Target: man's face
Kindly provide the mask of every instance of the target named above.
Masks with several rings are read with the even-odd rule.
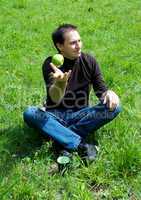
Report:
[[[75,30],[70,30],[72,31],[67,31],[64,35],[64,39],[65,39],[63,44],[58,44],[58,48],[60,49],[62,55],[67,58],[72,59],[78,58],[81,54],[81,50],[82,44],[79,33]]]

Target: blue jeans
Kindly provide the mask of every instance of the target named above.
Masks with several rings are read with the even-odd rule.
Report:
[[[112,120],[120,113],[121,109],[119,106],[113,111],[110,111],[106,106],[101,103],[98,104],[98,105],[91,107],[88,106],[81,109],[51,109],[47,111],[42,111],[40,108],[33,106],[27,108],[24,113],[24,120],[30,127],[35,128],[41,131],[46,135],[50,137],[54,140],[56,141],[67,149],[77,149],[78,145],[80,144],[81,140],[86,138],[90,132],[98,129],[105,124],[111,121]]]

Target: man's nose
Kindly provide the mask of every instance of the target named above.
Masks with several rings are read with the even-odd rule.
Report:
[[[81,48],[81,45],[79,41],[76,43],[76,48],[79,49]]]

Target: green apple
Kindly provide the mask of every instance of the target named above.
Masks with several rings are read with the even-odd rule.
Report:
[[[60,54],[55,54],[52,58],[52,62],[54,65],[58,67],[58,66],[62,65],[64,61],[64,57]]]

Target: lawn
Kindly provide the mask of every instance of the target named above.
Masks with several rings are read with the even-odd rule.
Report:
[[[0,92],[1,96],[0,101],[0,199],[5,200],[91,200],[95,199],[116,200],[122,199],[127,200],[141,200],[141,138],[140,134],[141,130],[141,81],[140,77],[141,73],[141,0],[123,0],[119,1],[115,0],[51,0],[0,0],[0,42],[1,46],[0,51]],[[75,154],[69,170],[63,175],[59,173],[50,173],[50,167],[55,161],[52,142],[45,139],[38,132],[31,129],[26,126],[23,121],[22,114],[28,105],[41,105],[45,98],[45,90],[41,67],[45,58],[56,53],[51,40],[51,33],[58,25],[63,23],[71,23],[78,26],[83,42],[83,51],[91,54],[95,56],[99,63],[106,82],[109,88],[115,91],[120,97],[123,109],[123,111],[117,119],[102,128],[95,133],[95,137],[98,139],[100,150],[96,160],[91,164],[86,167],[77,154]],[[91,104],[95,104],[97,100],[92,91],[91,96]]]

